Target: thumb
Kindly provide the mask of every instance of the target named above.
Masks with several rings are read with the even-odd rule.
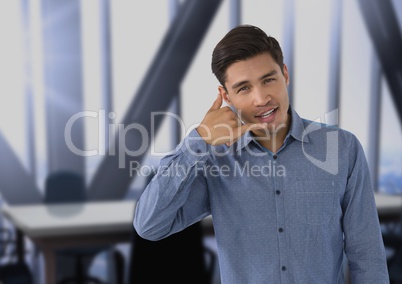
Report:
[[[212,105],[210,109],[211,110],[216,110],[220,108],[221,108],[222,104],[223,103],[221,94],[218,93],[218,95],[216,99]]]

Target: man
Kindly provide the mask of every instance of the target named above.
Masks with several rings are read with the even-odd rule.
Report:
[[[212,58],[212,70],[220,83],[218,96],[199,126],[190,132],[173,154],[162,159],[158,172],[142,194],[136,208],[134,223],[135,229],[144,239],[159,240],[179,231],[211,214],[217,242],[222,283],[232,284],[237,283],[344,283],[344,252],[348,259],[350,275],[353,283],[389,283],[385,254],[369,173],[363,150],[356,137],[347,131],[302,119],[289,104],[287,89],[290,80],[279,43],[255,26],[243,25],[232,29],[215,47]],[[222,107],[223,99],[229,106]]]

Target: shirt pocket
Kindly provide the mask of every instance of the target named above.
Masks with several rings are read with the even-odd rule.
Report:
[[[316,180],[312,181],[298,181],[296,184],[296,214],[299,221],[304,224],[313,225],[321,225],[326,224],[330,221],[335,209],[335,198],[334,181],[328,180]]]

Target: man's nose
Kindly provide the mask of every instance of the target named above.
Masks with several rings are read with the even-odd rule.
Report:
[[[271,99],[271,96],[265,88],[265,90],[262,88],[256,88],[254,94],[253,98],[254,100],[254,105],[257,106],[264,106],[268,104]]]

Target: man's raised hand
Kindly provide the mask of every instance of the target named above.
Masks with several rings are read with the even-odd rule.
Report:
[[[248,123],[242,124],[241,119],[237,115],[230,107],[226,106],[222,108],[223,99],[220,93],[206,114],[203,120],[196,130],[206,143],[212,145],[216,145],[227,144],[228,146],[236,142],[247,131],[259,129],[266,129],[266,123]]]

